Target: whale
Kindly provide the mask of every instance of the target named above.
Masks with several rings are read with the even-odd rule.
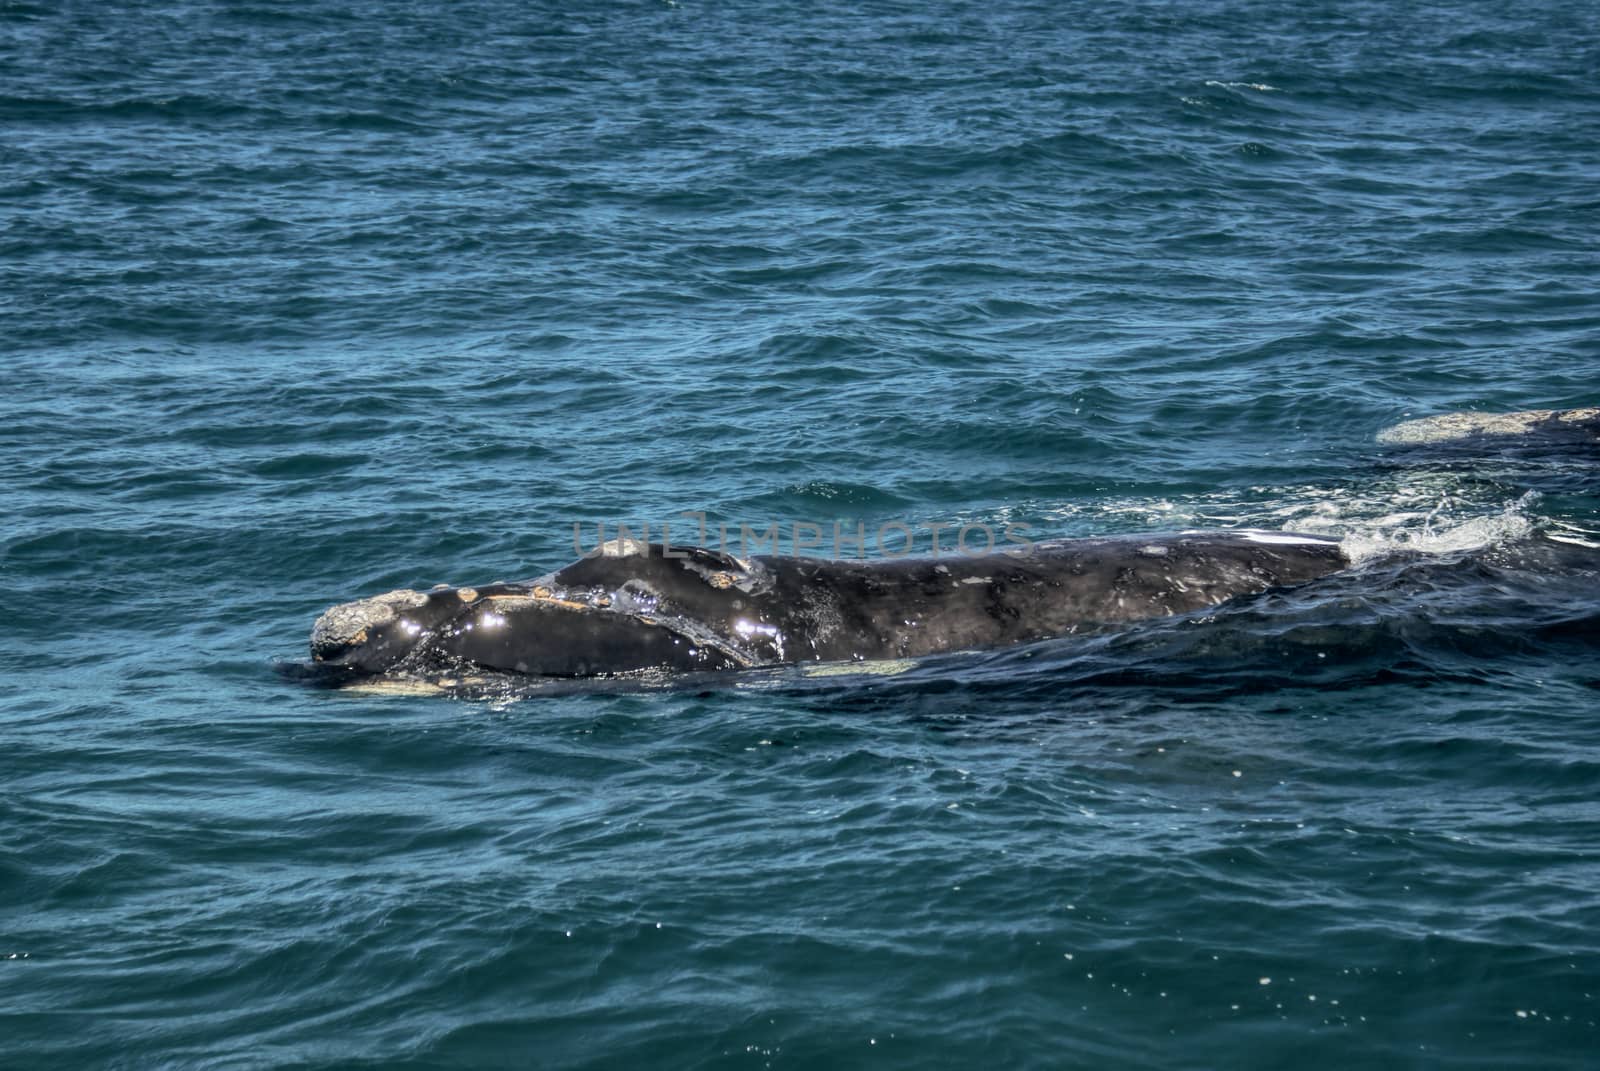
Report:
[[[524,582],[389,592],[335,606],[317,618],[310,640],[312,662],[331,678],[347,681],[384,675],[416,677],[493,673],[535,677],[608,677],[655,672],[727,671],[810,662],[874,662],[1017,644],[1211,608],[1233,599],[1308,583],[1352,564],[1336,539],[1255,529],[1040,541],[988,554],[846,560],[776,555],[741,558],[720,550],[616,539],[555,572]]]
[[[983,554],[845,560],[781,555],[738,557],[721,550],[616,539],[556,571],[523,582],[397,590],[336,605],[317,618],[310,636],[311,669],[319,682],[341,685],[377,679],[439,681],[497,675],[528,678],[601,678],[663,673],[723,672],[808,663],[886,663],[948,652],[995,648],[1085,633],[1136,621],[1194,613],[1275,590],[1293,588],[1351,569],[1355,563],[1339,539],[1252,528],[1037,541]],[[1378,442],[1393,449],[1449,452],[1464,446],[1484,457],[1553,449],[1586,457],[1600,445],[1600,408],[1530,410],[1501,414],[1458,412],[1407,421],[1376,433]]]
[[[1376,436],[1377,443],[1390,446],[1489,446],[1522,443],[1536,445],[1566,446],[1600,442],[1600,407],[1526,410],[1510,413],[1453,412],[1405,421],[1379,431]]]

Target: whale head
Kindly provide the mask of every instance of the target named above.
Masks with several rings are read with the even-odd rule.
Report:
[[[454,590],[432,594],[403,589],[331,607],[316,620],[310,636],[311,659],[319,665],[364,674],[377,674],[393,669],[418,649],[441,626],[460,614],[465,606]]]
[[[326,678],[338,680],[387,674],[422,675],[463,670],[504,672],[532,676],[575,677],[610,675],[654,669],[691,670],[734,668],[749,663],[704,631],[690,632],[654,616],[616,607],[603,595],[590,602],[575,601],[538,584],[437,589],[428,593],[400,590],[332,607],[315,621],[309,642],[313,664]]]

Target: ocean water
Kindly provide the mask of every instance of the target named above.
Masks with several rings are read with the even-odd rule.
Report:
[[[88,4],[0,2],[0,589],[0,1064],[21,1068],[1240,1068],[1595,1068],[1600,1058],[1600,453],[1589,449],[1402,450],[1373,441],[1398,419],[1600,402],[1600,10],[1588,3],[1041,3],[396,3],[260,0]],[[931,524],[1019,524],[1052,536],[1254,525],[1339,535],[1363,564],[1326,582],[1088,636],[839,674],[821,666],[690,681],[467,695],[348,694],[294,680],[312,620],[329,604],[398,587],[533,577],[573,558],[573,525],[658,524],[688,511],[730,525],[909,525],[931,551]]]

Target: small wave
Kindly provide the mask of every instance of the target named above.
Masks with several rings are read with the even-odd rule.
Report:
[[[1231,81],[1207,80],[1204,84],[1209,87],[1232,89],[1246,89],[1261,92],[1276,92],[1281,91],[1277,87],[1264,83],[1259,83]]]
[[[1553,541],[1581,547],[1600,549],[1600,532],[1565,521],[1552,520],[1544,534]]]

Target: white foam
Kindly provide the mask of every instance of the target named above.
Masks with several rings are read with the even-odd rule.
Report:
[[[1347,535],[1340,544],[1348,558],[1357,563],[1398,551],[1432,554],[1446,554],[1483,549],[1528,537],[1534,530],[1534,523],[1513,504],[1497,515],[1476,517],[1435,529],[1388,531],[1379,530]]]
[[[1401,550],[1415,553],[1444,554],[1483,548],[1529,536],[1536,524],[1529,514],[1539,497],[1531,493],[1513,502],[1484,498],[1493,486],[1471,482],[1457,472],[1422,469],[1377,476],[1358,485],[1229,488],[1202,494],[1155,499],[1114,499],[1063,506],[1052,514],[1064,533],[1087,536],[1162,530],[1202,535],[1228,529],[1253,542],[1310,545],[1338,544],[1346,556],[1357,562]],[[1574,532],[1572,537],[1600,539],[1600,532]]]

